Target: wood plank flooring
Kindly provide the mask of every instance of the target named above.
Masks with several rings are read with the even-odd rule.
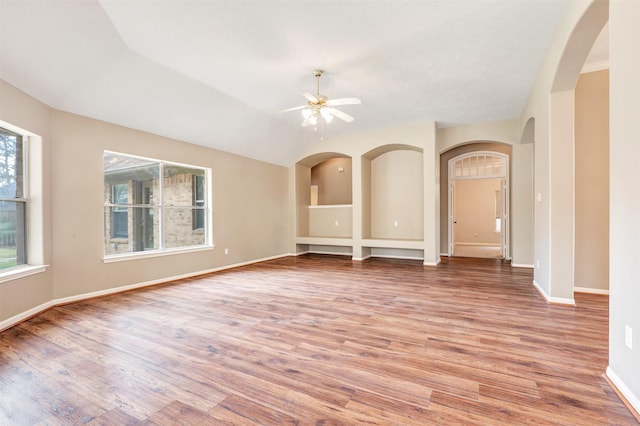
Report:
[[[90,424],[101,425],[147,424],[214,425],[455,425],[630,425],[638,423],[602,377],[607,365],[608,297],[576,294],[577,307],[549,305],[533,289],[531,270],[512,268],[500,260],[451,258],[432,268],[413,261],[369,260],[361,263],[334,256],[307,255],[296,258],[286,258],[172,283],[53,308],[0,334],[0,425]]]

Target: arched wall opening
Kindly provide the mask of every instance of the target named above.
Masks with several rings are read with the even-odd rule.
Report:
[[[576,173],[584,164],[576,164],[576,139],[576,107],[576,89],[583,66],[597,38],[608,21],[608,1],[596,1],[586,10],[571,34],[559,62],[550,93],[550,124],[549,147],[551,154],[549,163],[551,212],[549,216],[551,228],[550,253],[563,253],[562,257],[550,256],[550,297],[557,295],[561,297],[570,296],[569,300],[573,299],[576,282],[576,243],[586,237],[584,227],[576,228],[577,221],[582,212],[577,210],[581,203],[576,204]],[[590,255],[583,255],[580,259],[584,259]]]
[[[491,258],[509,258],[509,252],[509,172],[509,164],[508,155],[492,151],[475,151],[470,153],[458,155],[449,161],[448,171],[449,203],[448,213],[449,223],[449,256]]]
[[[440,154],[440,236],[440,251],[441,255],[446,256],[450,255],[449,238],[447,237],[450,233],[449,208],[449,186],[448,182],[449,172],[449,160],[461,155],[474,152],[492,152],[504,154],[509,157],[509,166],[512,162],[511,159],[512,149],[511,145],[503,143],[490,141],[472,141],[452,148]],[[511,167],[510,165],[508,175],[511,176]]]

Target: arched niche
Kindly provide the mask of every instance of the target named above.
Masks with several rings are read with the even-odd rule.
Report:
[[[352,238],[352,161],[351,157],[345,154],[334,152],[325,152],[312,155],[297,162],[295,171],[297,216],[296,227],[296,237]]]
[[[521,135],[520,142],[522,144],[535,144],[535,117],[530,117],[525,124],[524,128]]]
[[[423,153],[422,149],[414,146],[402,144],[388,144],[374,149],[362,155],[362,235],[364,239],[395,240],[424,240],[424,184]]]

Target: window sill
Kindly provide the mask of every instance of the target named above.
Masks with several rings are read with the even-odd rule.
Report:
[[[49,265],[22,265],[0,272],[0,283],[9,281],[25,277],[43,272],[45,272],[48,266]]]
[[[215,246],[213,245],[206,246],[202,246],[182,248],[159,250],[137,252],[107,256],[103,258],[103,263],[112,263],[133,260],[148,258],[168,256],[177,254],[181,254],[205,251],[213,250]]]

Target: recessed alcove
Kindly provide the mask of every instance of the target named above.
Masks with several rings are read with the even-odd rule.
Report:
[[[296,165],[296,208],[297,212],[296,231],[296,242],[303,251],[310,251],[327,253],[352,254],[353,221],[352,190],[352,159],[348,155],[332,152],[315,154],[300,161]]]
[[[364,154],[361,159],[362,163],[362,243],[364,256],[411,257],[424,258],[424,188],[423,153],[422,149],[409,145],[391,144],[378,147]]]

